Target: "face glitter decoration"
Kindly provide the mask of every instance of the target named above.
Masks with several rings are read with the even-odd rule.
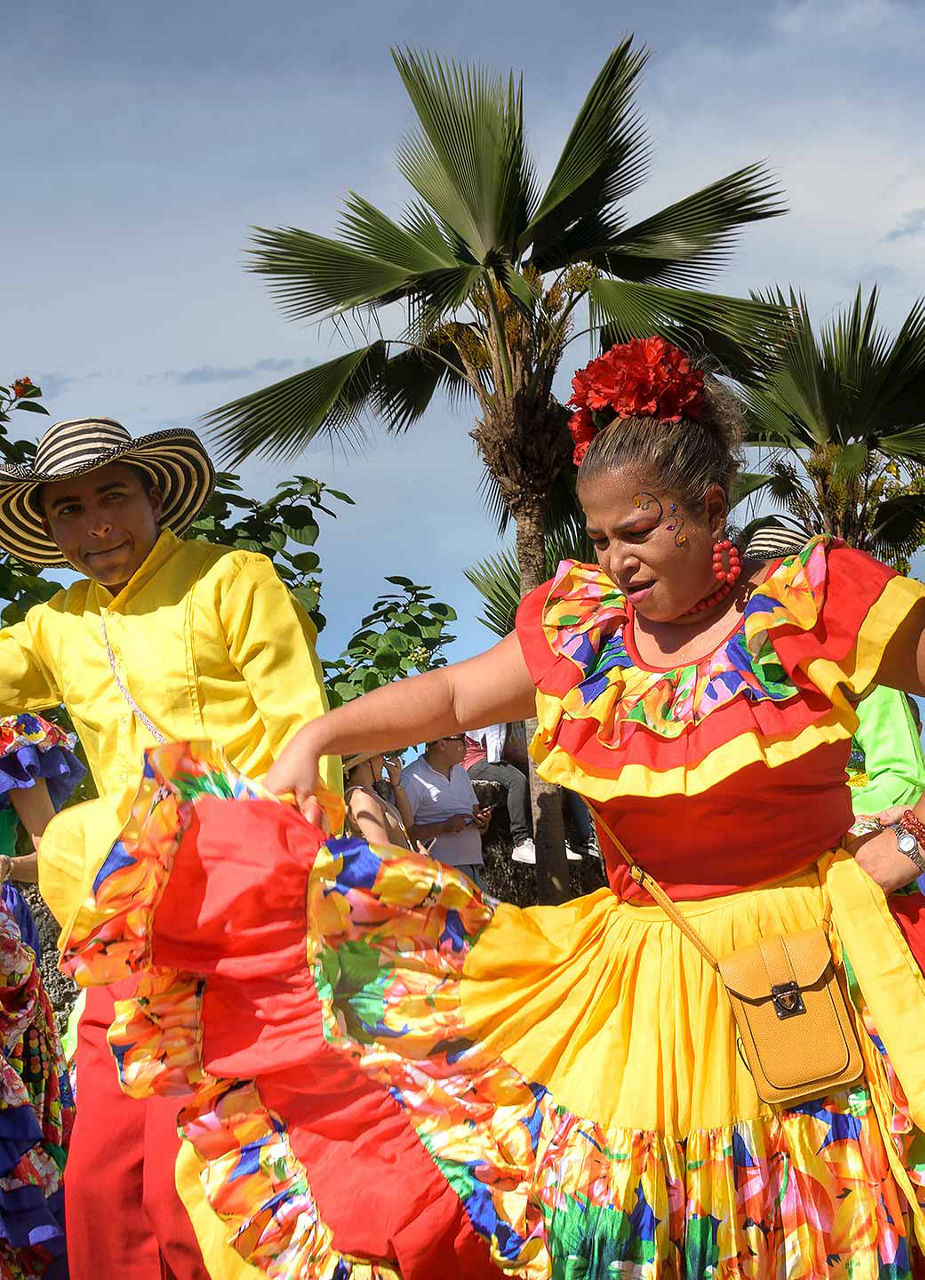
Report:
[[[671,522],[665,524],[666,531],[673,533],[675,545],[681,548],[687,541],[687,536],[683,531],[685,520],[677,515],[678,505],[672,501],[669,505],[667,518]],[[654,506],[657,510],[657,523],[661,523],[666,517],[664,506],[657,496],[647,491],[643,491],[633,496],[633,506],[646,513]]]

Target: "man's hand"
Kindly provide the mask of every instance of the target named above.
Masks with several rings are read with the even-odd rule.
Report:
[[[441,824],[442,834],[446,835],[450,835],[458,833],[462,831],[469,822],[465,814],[458,814],[450,817]]]
[[[473,806],[473,822],[479,831],[484,831],[489,824],[491,817],[492,811],[490,807],[481,808],[478,806]]]

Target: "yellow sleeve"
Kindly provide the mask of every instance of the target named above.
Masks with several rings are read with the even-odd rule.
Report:
[[[40,710],[58,705],[62,700],[56,679],[50,668],[43,643],[48,621],[48,605],[37,605],[30,610],[21,622],[0,630],[0,716]]]
[[[258,554],[243,553],[238,571],[221,596],[220,616],[231,662],[244,677],[267,731],[271,752],[275,759],[298,728],[328,711],[321,667],[315,649],[316,629],[305,611],[300,607],[278,576],[269,559]],[[321,763],[321,779],[325,786],[339,796],[342,792],[342,776],[339,757],[323,757]]]

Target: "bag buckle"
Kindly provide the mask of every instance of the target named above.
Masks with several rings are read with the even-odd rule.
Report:
[[[794,980],[786,983],[772,985],[771,990],[771,995],[777,1017],[782,1020],[805,1013],[805,1005],[798,985]]]

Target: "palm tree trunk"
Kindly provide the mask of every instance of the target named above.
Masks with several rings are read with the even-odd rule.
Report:
[[[568,867],[565,851],[561,794],[557,786],[540,778],[531,757],[529,764],[529,776],[537,858],[537,887],[539,902],[547,904],[562,903],[570,897]],[[545,547],[545,513],[542,499],[522,497],[515,514],[517,554],[521,578],[521,595],[525,595],[546,580]],[[531,718],[525,723],[529,741],[537,730],[537,719]]]

